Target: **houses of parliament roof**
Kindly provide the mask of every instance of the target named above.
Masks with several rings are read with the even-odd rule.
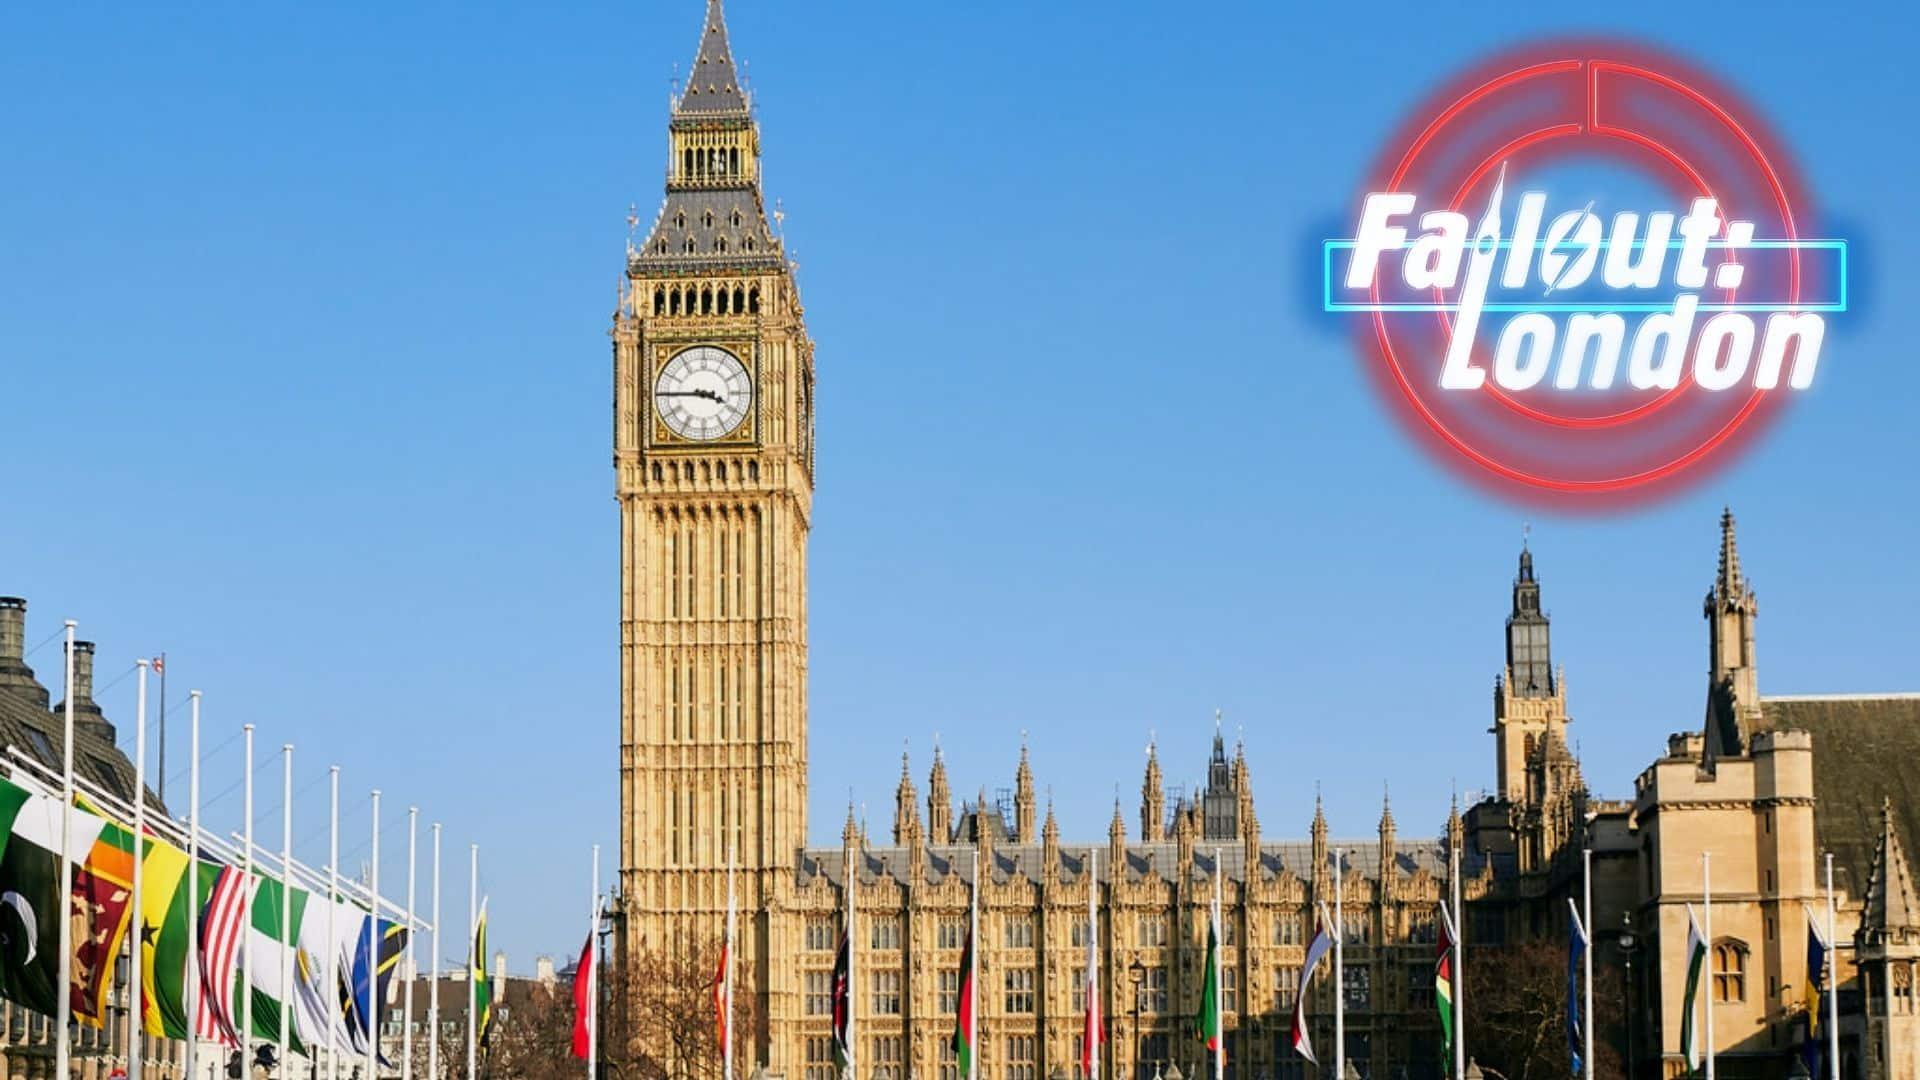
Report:
[[[26,637],[26,601],[15,597],[0,597],[0,742],[10,754],[23,754],[56,773],[61,769],[65,703],[50,706],[51,693],[39,681],[27,660]],[[130,798],[135,786],[133,764],[115,745],[116,731],[92,697],[94,646],[89,642],[76,642],[74,660],[75,768],[78,775],[123,798]]]
[[[1768,727],[1811,732],[1814,737],[1815,834],[1820,849],[1835,854],[1836,885],[1856,897],[1864,895],[1876,849],[1882,838],[1883,802],[1893,827],[1908,838],[1920,836],[1920,776],[1912,772],[1912,763],[1920,759],[1920,694],[1777,696],[1762,698],[1763,717]]]

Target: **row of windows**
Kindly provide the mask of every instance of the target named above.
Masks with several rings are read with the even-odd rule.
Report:
[[[730,289],[723,284],[717,291],[712,286],[692,287],[656,288],[653,307],[654,316],[756,314],[761,310],[761,294],[758,286],[746,287],[735,285]],[[682,247],[687,254],[696,253],[696,241],[689,236]],[[715,240],[715,250],[722,253],[728,250],[726,238],[720,237]],[[749,235],[742,243],[744,251],[755,251],[755,241]],[[665,254],[665,238],[656,243],[656,250]]]
[[[1135,944],[1142,948],[1164,948],[1170,943],[1170,918],[1164,914],[1146,914],[1135,918]],[[1037,933],[1035,916],[1027,914],[1001,916],[1002,943],[1005,948],[1034,948]],[[1306,919],[1299,911],[1277,915],[1272,940],[1278,947],[1306,945]],[[901,924],[896,916],[871,917],[873,948],[899,949]],[[836,947],[838,941],[831,917],[809,920],[805,947],[818,952]],[[937,924],[936,948],[959,949],[964,941],[965,918],[944,915]],[[1410,916],[1408,943],[1429,943],[1435,940],[1436,916],[1431,912],[1419,912]],[[1367,946],[1372,943],[1371,920],[1360,913],[1353,913],[1345,925],[1347,947]],[[1075,915],[1071,922],[1070,945],[1076,949],[1086,947],[1089,922],[1085,915]],[[1222,929],[1224,947],[1236,947],[1241,943],[1238,922],[1225,920]]]
[[[678,462],[653,462],[651,471],[652,481],[679,480],[690,482],[697,480],[726,482],[730,479],[737,480],[759,481],[758,463],[754,461],[728,463],[724,461]]]

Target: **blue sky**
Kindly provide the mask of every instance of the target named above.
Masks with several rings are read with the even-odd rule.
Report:
[[[1668,732],[1700,723],[1716,516],[1731,502],[1761,599],[1759,654],[1765,692],[1920,690],[1916,387],[1900,298],[1914,294],[1913,16],[1888,5],[1815,20],[1804,6],[1625,4],[1524,14],[1383,3],[1298,13],[1285,5],[735,3],[729,25],[761,105],[769,196],[781,199],[819,353],[819,487],[812,547],[811,835],[836,837],[850,795],[884,834],[904,737],[920,784],[937,733],[961,792],[1010,785],[1023,730],[1068,838],[1102,839],[1117,786],[1132,829],[1147,732],[1157,729],[1172,784],[1199,779],[1216,708],[1246,737],[1264,832],[1303,835],[1320,780],[1336,834],[1371,835],[1387,784],[1402,833],[1437,830],[1451,792],[1491,783],[1490,699],[1521,525],[1529,520],[1581,749],[1600,794],[1622,796]],[[172,657],[171,698],[205,689],[210,794],[239,777],[238,724],[260,725],[261,831],[279,835],[278,744],[299,743],[295,830],[310,861],[324,859],[325,763],[344,766],[349,861],[365,859],[368,788],[386,791],[384,876],[400,880],[406,805],[446,824],[449,914],[464,911],[465,845],[480,841],[499,942],[516,966],[577,946],[589,843],[616,840],[617,558],[609,443],[607,327],[631,203],[649,218],[660,197],[669,77],[693,55],[700,3],[593,5],[199,5],[190,10],[39,6],[0,15],[0,358],[5,527],[0,529],[0,591],[31,598],[30,644],[73,616],[99,645],[103,687],[148,652]],[[1757,103],[1796,152],[1830,228],[1855,240],[1857,307],[1829,343],[1817,383],[1743,462],[1680,498],[1612,517],[1577,516],[1492,499],[1430,462],[1381,409],[1340,326],[1311,310],[1315,241],[1343,219],[1378,144],[1428,88],[1491,51],[1542,34],[1592,30],[1681,49]],[[131,679],[102,692],[113,718],[131,725]],[[1225,379],[1239,388],[1220,406],[1181,400]],[[46,682],[58,679],[57,644],[30,658]],[[209,813],[238,825],[237,793]]]

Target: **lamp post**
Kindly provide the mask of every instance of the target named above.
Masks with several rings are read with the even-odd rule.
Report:
[[[1636,1031],[1635,1022],[1633,958],[1638,948],[1638,942],[1632,928],[1631,912],[1622,912],[1622,927],[1617,941],[1624,961],[1626,990],[1626,1037],[1625,1069],[1628,1080],[1634,1080],[1635,1074]]]
[[[1137,1078],[1141,1075],[1140,1064],[1141,1005],[1142,989],[1146,973],[1146,968],[1142,961],[1136,956],[1128,967],[1128,976],[1133,988],[1133,1038],[1132,1071]]]

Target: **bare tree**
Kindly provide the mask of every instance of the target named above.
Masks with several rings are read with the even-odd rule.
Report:
[[[599,1048],[610,1075],[635,1080],[717,1080],[722,1075],[716,993],[720,946],[717,939],[691,953],[644,949],[631,955],[625,970],[610,971],[607,981],[609,1015],[619,1018]],[[742,973],[738,973],[732,1013],[734,1074],[737,1080],[745,1080],[755,1068],[761,1021],[758,999]]]
[[[1571,1075],[1571,1056],[1567,1029],[1566,996],[1568,992],[1567,946],[1563,943],[1540,942],[1472,949],[1467,964],[1468,1047],[1487,1074],[1511,1080],[1563,1080]],[[1594,992],[1596,1077],[1623,1076],[1623,1064],[1615,1044],[1624,1025],[1624,980],[1618,968],[1596,962]]]

